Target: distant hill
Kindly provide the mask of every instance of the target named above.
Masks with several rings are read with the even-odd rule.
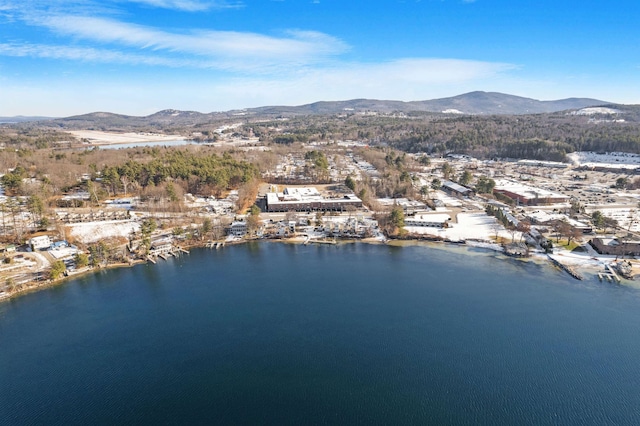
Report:
[[[0,116],[0,124],[21,123],[25,122],[40,121],[52,120],[55,119],[51,117],[35,116],[23,116],[3,117]]]
[[[43,125],[54,126],[65,129],[83,129],[125,131],[136,129],[160,130],[161,129],[187,127],[216,122],[237,117],[257,117],[272,118],[285,116],[319,115],[372,112],[387,114],[392,113],[413,113],[417,112],[480,115],[515,115],[549,113],[567,110],[577,110],[582,108],[611,105],[607,102],[595,99],[581,98],[573,98],[550,101],[543,101],[500,93],[477,91],[453,97],[422,101],[405,102],[401,101],[385,100],[358,99],[342,101],[322,101],[300,106],[269,106],[224,112],[204,113],[192,111],[164,110],[145,117],[131,116],[102,112],[98,112],[58,119],[49,120]],[[34,121],[10,118],[6,121]]]
[[[457,96],[427,101],[409,102],[419,110],[443,112],[449,110],[456,110],[465,114],[493,114],[516,115],[525,114],[548,113],[608,104],[608,102],[595,99],[583,98],[572,98],[548,101],[541,101],[529,98],[493,92],[485,92],[477,91]]]
[[[348,111],[360,112],[373,111],[382,113],[403,112],[423,112],[491,115],[495,114],[512,115],[547,113],[603,105],[609,102],[594,99],[582,98],[573,98],[550,101],[543,101],[500,93],[476,91],[452,97],[431,100],[406,102],[398,101],[360,99],[330,102],[327,101],[292,107],[282,106],[274,106],[255,108],[246,110],[247,113],[260,114],[333,114]]]

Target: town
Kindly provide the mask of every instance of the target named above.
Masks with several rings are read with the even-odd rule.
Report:
[[[149,142],[144,135],[130,135],[125,149],[107,142],[98,149],[83,138],[81,147],[65,146],[49,155],[67,171],[65,190],[46,193],[41,188],[54,185],[54,176],[38,170],[37,161],[24,154],[14,155],[2,178],[1,225],[3,260],[0,269],[0,297],[7,297],[97,268],[157,261],[186,254],[194,246],[216,248],[251,240],[274,239],[309,244],[359,240],[389,244],[396,240],[421,240],[471,245],[501,251],[516,257],[545,256],[578,279],[582,267],[599,267],[599,279],[619,281],[621,277],[632,278],[633,257],[640,254],[639,178],[640,156],[636,154],[575,152],[569,155],[570,162],[473,158],[468,155],[433,155],[406,153],[360,141],[344,140],[279,145],[263,143],[256,137],[237,134],[240,125],[221,128],[212,144],[192,143],[182,139],[179,147],[165,147],[163,141]],[[130,170],[157,160],[169,168],[204,156],[216,162],[215,170],[243,170],[238,174],[223,177],[221,182],[196,178],[197,170],[180,177],[171,171]],[[117,134],[104,132],[102,138],[118,140]],[[87,167],[76,167],[81,155],[86,158]],[[129,163],[118,163],[122,154],[128,152]],[[61,165],[69,156],[76,166]],[[99,168],[93,160],[104,162]]]

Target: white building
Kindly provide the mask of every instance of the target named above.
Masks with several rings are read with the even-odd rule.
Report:
[[[47,249],[51,246],[52,242],[49,236],[47,235],[41,235],[43,236],[34,237],[29,240],[29,244],[34,251],[37,250],[42,250]]]
[[[245,235],[247,232],[247,226],[246,222],[238,221],[232,223],[229,229],[229,234],[237,237],[241,237]]]
[[[447,214],[426,214],[424,215],[418,215],[406,217],[404,221],[405,226],[427,227],[438,228],[443,228],[448,227],[448,223],[452,218]]]

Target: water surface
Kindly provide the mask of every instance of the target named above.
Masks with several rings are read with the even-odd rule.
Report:
[[[640,420],[640,291],[593,281],[579,282],[546,265],[510,260],[478,250],[443,250],[429,246],[394,247],[359,244],[311,246],[262,243],[228,247],[220,250],[194,250],[188,256],[159,263],[103,272],[0,304],[0,424],[423,424],[638,424]]]

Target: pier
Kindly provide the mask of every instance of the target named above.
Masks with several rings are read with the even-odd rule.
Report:
[[[605,267],[605,269],[610,273],[606,275],[612,278],[618,283],[622,282],[621,281],[621,278],[620,278],[612,267],[608,264],[606,264]]]
[[[558,267],[566,272],[574,278],[578,280],[583,280],[583,279],[582,275],[581,275],[570,266],[562,263],[550,255],[548,255],[548,257],[554,265]]]

